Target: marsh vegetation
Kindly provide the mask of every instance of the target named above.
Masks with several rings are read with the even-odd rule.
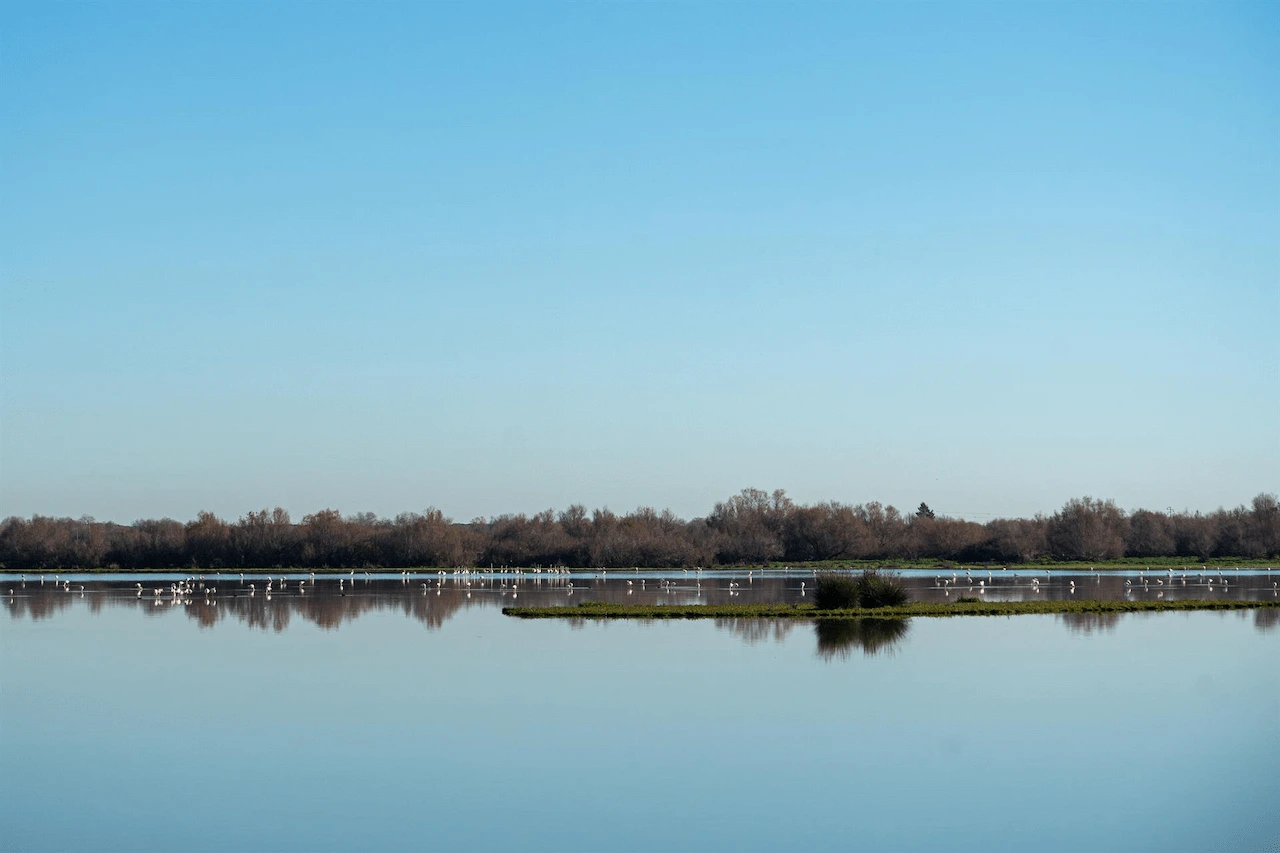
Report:
[[[869,568],[858,575],[851,575],[828,572],[817,575],[814,602],[818,610],[831,610],[855,608],[872,609],[906,604],[910,600],[906,586],[895,577]]]

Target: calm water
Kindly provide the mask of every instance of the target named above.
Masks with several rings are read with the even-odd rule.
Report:
[[[167,578],[71,578],[73,591],[0,575],[0,836],[5,850],[781,850],[1274,850],[1280,838],[1280,612],[1180,613],[1074,618],[1048,616],[850,623],[517,621],[497,608],[509,602],[799,600],[813,583],[803,575],[610,573],[605,577],[420,577],[329,579],[300,594],[294,579],[267,599],[264,576],[205,576],[217,593],[173,596]],[[1023,576],[993,579],[982,595],[1017,597],[1093,597],[1181,595],[1167,575],[1040,577],[1037,591]],[[1280,573],[1244,573],[1196,590],[1194,596],[1269,597]],[[970,594],[967,578],[945,589],[923,572],[912,580],[916,597]]]

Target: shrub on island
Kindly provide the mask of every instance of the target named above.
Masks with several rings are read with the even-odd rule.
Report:
[[[817,608],[823,610],[855,608],[859,606],[859,590],[858,581],[849,576],[832,573],[824,573],[817,576],[814,601]]]
[[[873,570],[868,570],[857,580],[860,607],[873,608],[900,606],[909,602],[909,596],[905,585],[895,577],[881,574]]]
[[[908,604],[909,598],[905,585],[898,579],[873,570],[866,570],[858,578],[832,573],[818,575],[814,603],[819,610],[858,608],[878,608]]]

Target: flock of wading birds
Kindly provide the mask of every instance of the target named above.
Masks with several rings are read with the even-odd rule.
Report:
[[[466,569],[434,572],[435,590],[438,596],[446,580],[463,584],[470,599],[472,583],[492,588],[494,581],[499,581],[503,590],[510,590],[513,598],[518,597],[518,585],[532,573],[540,583],[544,574],[550,581],[563,582],[566,593],[573,594],[572,572],[568,568],[488,570]],[[1216,587],[1224,591],[1230,590],[1230,578],[1220,569],[1215,574],[1202,565],[1193,576],[1187,566],[1180,574],[1173,568],[1167,568],[1165,578],[1148,568],[1138,572],[1137,585],[1133,579],[1125,579],[1126,596],[1138,587],[1149,593],[1154,582],[1158,598],[1165,596],[1162,588],[1189,585],[1203,587],[1211,594]],[[207,583],[204,575],[195,575],[165,586],[145,588],[141,582],[135,584],[137,599],[148,595],[155,606],[162,603],[191,605],[202,594],[207,605],[216,605],[218,588]],[[950,577],[934,576],[934,587],[949,597],[952,587],[981,593],[996,586],[994,571],[988,571],[986,579],[974,577],[971,570],[966,570],[963,587],[956,571]],[[290,582],[286,575],[278,578],[267,575],[263,592],[266,599],[287,590]],[[240,585],[233,595],[257,596],[258,588],[255,580],[245,584],[245,573],[239,573]],[[341,596],[356,587],[356,573],[353,569],[346,577],[338,576],[338,591]],[[311,572],[309,578],[296,581],[296,592],[301,595],[316,586],[316,574]],[[71,582],[54,574],[54,585],[69,593],[73,591]],[[672,592],[680,588],[673,580],[661,579],[656,584],[665,591]],[[400,573],[403,584],[420,577],[420,573],[405,570]],[[742,584],[731,580],[726,587],[730,596],[737,596]],[[1030,576],[1032,594],[1041,593],[1039,576]],[[695,568],[695,588],[701,590],[702,568]],[[607,580],[608,570],[600,568],[591,577]],[[1075,579],[1069,579],[1069,592],[1074,595],[1078,589]],[[1272,582],[1272,596],[1280,595],[1280,582]],[[1014,587],[1020,586],[1020,573],[1011,573]],[[421,582],[421,588],[424,595],[432,589],[430,582]],[[807,593],[806,582],[800,581],[799,591],[802,596]],[[1101,583],[1101,573],[1091,568],[1096,583]],[[633,592],[635,581],[627,579],[628,594]],[[1044,569],[1046,583],[1052,578],[1052,570]],[[754,570],[748,570],[748,584],[754,582]],[[640,590],[647,590],[646,579],[639,579]],[[27,587],[24,573],[20,578],[22,588]],[[80,583],[77,589],[83,597],[85,586]],[[366,581],[372,578],[366,570],[362,575]],[[10,599],[16,594],[11,587],[8,591]],[[690,570],[682,569],[683,576],[689,575]],[[39,584],[46,584],[43,573]]]
[[[1192,579],[1192,586],[1205,587],[1209,593],[1215,592],[1215,585],[1224,591],[1230,590],[1230,579],[1220,568],[1216,575],[1205,566],[1200,566],[1201,570],[1192,578],[1186,566],[1180,575],[1174,568],[1166,568],[1168,584],[1170,588],[1180,583],[1182,587],[1188,586],[1188,579]],[[1132,579],[1125,579],[1126,595],[1139,586],[1145,591],[1150,591],[1153,578],[1159,598],[1163,597],[1166,578],[1156,576],[1160,572],[1153,572],[1150,579],[1146,575],[1153,570],[1149,567],[1138,572],[1137,586]],[[971,571],[965,571],[967,586],[981,593],[994,584],[994,572],[989,571],[987,579],[977,579],[977,587]],[[959,583],[958,574],[953,572],[950,578],[935,576],[935,588],[943,589],[948,596],[951,588]],[[1030,583],[1034,594],[1041,591],[1039,577],[1031,576]],[[1078,591],[1075,579],[1069,579],[1069,591],[1072,595]],[[1101,583],[1101,573],[1090,566],[1089,572],[1093,572],[1095,583]],[[1280,582],[1272,582],[1272,595],[1280,595]],[[1052,571],[1045,568],[1044,573],[1046,580],[1052,579]],[[1020,574],[1016,572],[1011,576],[1017,581]],[[1239,572],[1240,568],[1236,566],[1235,571]],[[1002,571],[1008,571],[1006,566]]]

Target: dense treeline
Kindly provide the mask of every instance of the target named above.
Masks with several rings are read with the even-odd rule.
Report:
[[[283,509],[254,511],[231,523],[204,511],[187,524],[170,519],[140,520],[131,525],[38,516],[7,518],[0,526],[0,564],[9,569],[70,568],[161,568],[501,566],[648,567],[865,559],[944,560],[1015,563],[1044,559],[1103,560],[1123,557],[1264,558],[1280,556],[1280,505],[1275,494],[1260,494],[1248,505],[1209,513],[1169,513],[1140,509],[1127,514],[1111,500],[1073,499],[1052,515],[978,523],[936,515],[924,502],[910,515],[878,503],[797,505],[783,493],[748,489],[717,505],[707,517],[688,521],[645,507],[624,515],[574,505],[561,512],[501,516],[457,524],[435,509],[384,519],[369,513],[345,516],[329,508],[294,522]]]

